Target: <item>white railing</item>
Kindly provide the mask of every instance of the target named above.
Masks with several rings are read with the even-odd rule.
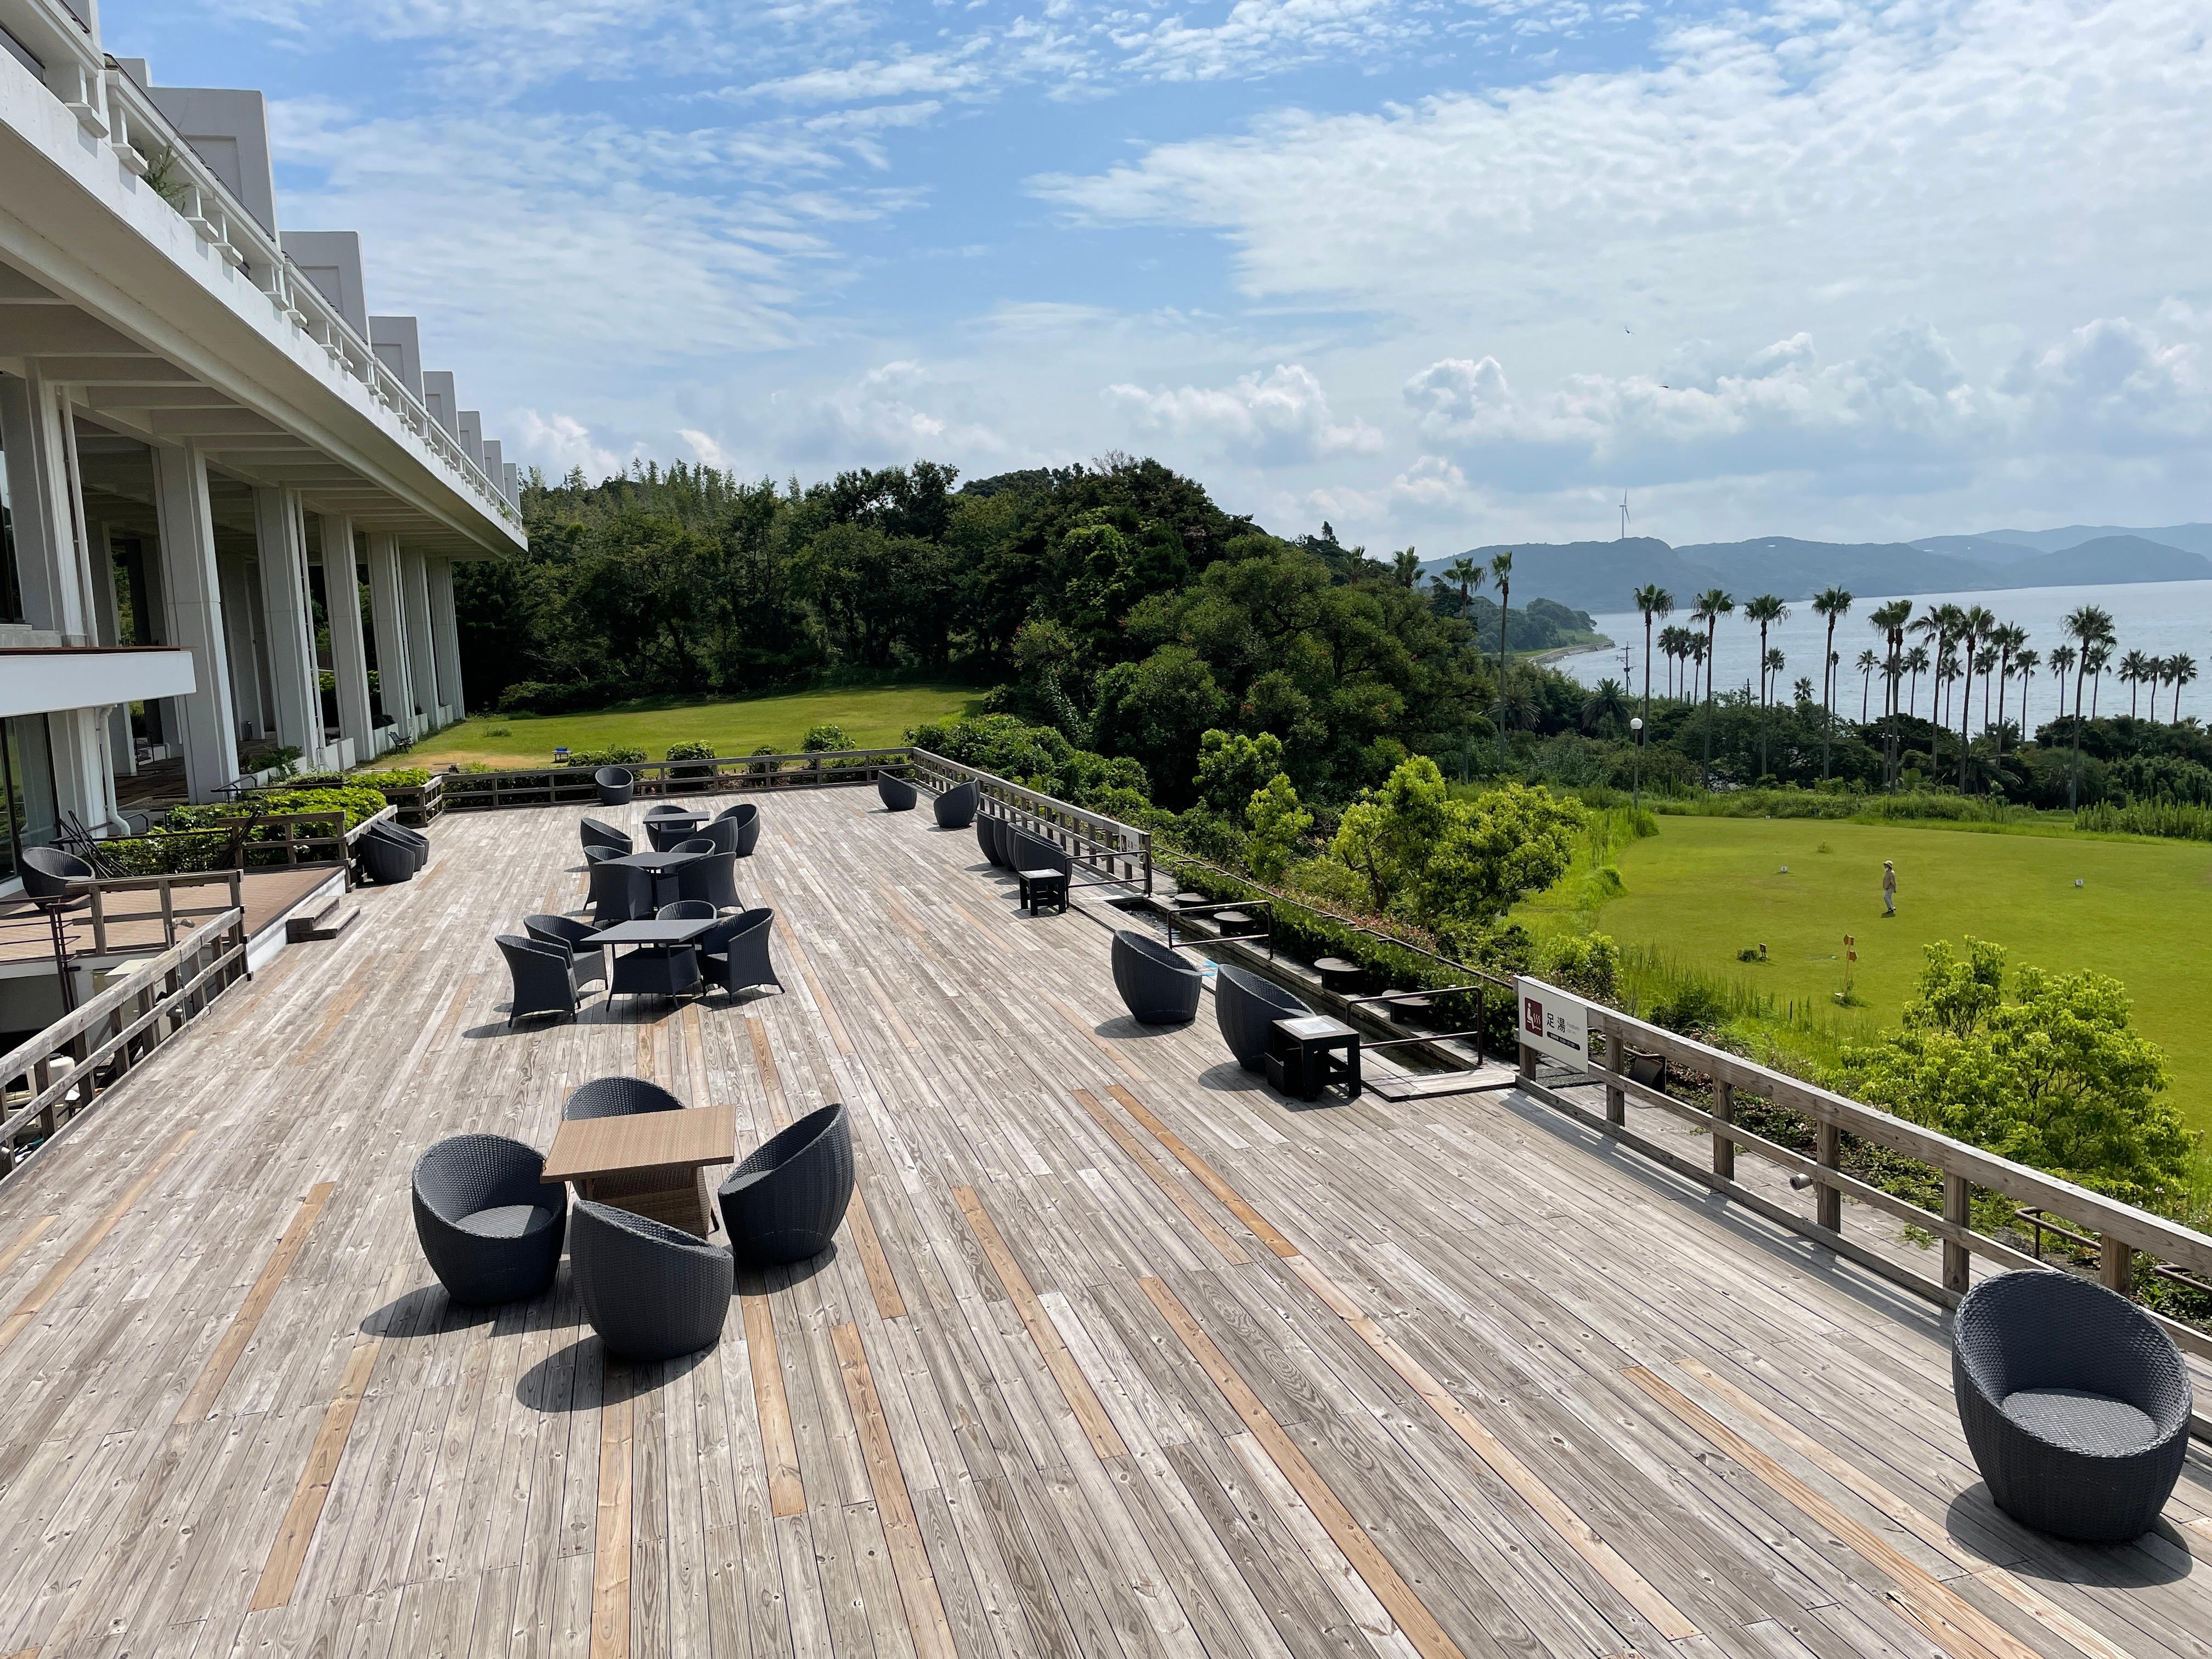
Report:
[[[59,0],[0,0],[0,27],[42,64],[46,86],[88,132],[104,137],[108,129],[102,111],[101,83],[104,63],[87,21]]]
[[[104,136],[122,167],[150,183],[210,247],[253,281],[279,314],[324,349],[336,368],[362,384],[502,522],[520,530],[521,516],[507,496],[502,480],[493,480],[404,383],[383,363],[369,343],[285,255],[276,236],[259,223],[164,117],[148,94],[111,58],[100,58],[85,38],[76,47],[91,67],[78,76],[83,103],[74,102],[57,83],[58,65],[47,64],[46,82],[89,129]],[[70,16],[50,0],[0,0],[0,22],[27,9],[53,26],[55,38],[66,39],[56,20]]]

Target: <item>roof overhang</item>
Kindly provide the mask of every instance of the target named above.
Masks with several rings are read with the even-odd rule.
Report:
[[[197,687],[191,653],[182,648],[54,647],[0,648],[0,716],[19,716],[191,694]]]

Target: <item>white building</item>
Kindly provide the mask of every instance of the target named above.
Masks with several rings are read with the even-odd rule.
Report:
[[[515,476],[459,404],[451,374],[425,373],[415,319],[371,315],[358,236],[280,226],[262,94],[156,85],[144,61],[105,55],[94,0],[0,0],[0,884],[12,880],[21,847],[51,841],[72,818],[94,835],[118,832],[124,801],[208,798],[282,748],[316,768],[362,762],[464,714],[450,564],[523,546]]]

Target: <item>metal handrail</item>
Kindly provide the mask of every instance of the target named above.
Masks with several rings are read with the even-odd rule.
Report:
[[[105,59],[104,82],[110,126],[108,142],[124,167],[143,179],[156,160],[148,136],[185,171],[184,197],[170,204],[220,254],[253,279],[278,312],[327,352],[342,370],[362,383],[489,505],[502,521],[520,527],[520,517],[503,491],[429,412],[426,406],[378,357],[372,345],[300,271],[272,233],[262,226],[112,56]]]

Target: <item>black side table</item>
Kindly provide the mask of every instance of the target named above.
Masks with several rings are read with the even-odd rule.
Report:
[[[1326,1087],[1341,1084],[1347,1099],[1356,1099],[1361,1092],[1360,1038],[1355,1029],[1326,1016],[1309,1016],[1275,1021],[1271,1029],[1266,1068],[1270,1082],[1281,1091],[1307,1101],[1316,1100]]]
[[[1018,889],[1018,907],[1029,908],[1033,915],[1040,913],[1044,903],[1048,901],[1064,913],[1068,906],[1069,872],[1048,867],[1017,870]]]

